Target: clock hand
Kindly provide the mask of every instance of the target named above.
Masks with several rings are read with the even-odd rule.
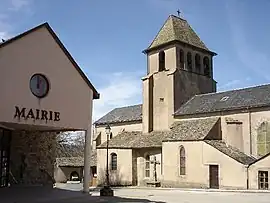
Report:
[[[37,89],[40,89],[40,78],[41,77],[37,76]]]

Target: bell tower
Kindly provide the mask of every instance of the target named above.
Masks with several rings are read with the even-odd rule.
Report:
[[[153,131],[168,130],[171,125],[174,121],[174,112],[192,97],[197,94],[216,92],[216,83],[213,78],[213,58],[216,54],[208,49],[191,27],[186,20],[176,16],[170,15],[149,47],[143,51],[147,57],[147,75],[142,79],[143,83],[143,131],[144,133]]]

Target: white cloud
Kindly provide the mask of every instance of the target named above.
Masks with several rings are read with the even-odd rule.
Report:
[[[9,9],[14,11],[18,11],[27,6],[31,3],[30,2],[29,0],[11,0],[11,7],[10,5]]]
[[[5,32],[2,32],[0,31],[0,44],[2,41],[1,40],[4,39],[5,40],[10,38],[10,37],[9,33]]]
[[[235,89],[242,87],[245,83],[250,81],[250,77],[247,77],[243,80],[239,79],[235,79],[227,82],[227,83],[219,85],[218,87],[218,91],[223,91]]]
[[[2,39],[6,39],[10,38],[10,32],[9,34],[10,26],[5,19],[6,18],[1,18],[1,15],[0,18],[0,40]]]
[[[141,103],[142,93],[142,83],[141,78],[143,74],[135,72],[117,72],[115,73],[109,75],[111,76],[103,76],[101,80],[105,84],[107,85],[102,88],[99,88],[98,90],[100,94],[100,99],[94,100],[93,117],[93,122],[103,116],[111,110],[117,107],[119,107],[131,105]]]
[[[5,6],[0,7],[0,40],[3,39],[7,40],[7,39],[11,38],[12,34],[12,29],[13,31],[14,25],[13,24],[17,22],[11,22],[11,18],[14,14],[15,11],[18,14],[26,13],[29,14],[31,2],[33,0],[6,0],[0,4]]]

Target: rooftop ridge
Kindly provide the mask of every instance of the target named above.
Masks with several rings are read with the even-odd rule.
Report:
[[[178,18],[179,19],[187,22],[187,20],[178,16],[177,16],[173,14],[171,14],[170,17]]]
[[[143,105],[141,104],[133,104],[135,105],[131,105],[119,107],[114,108],[113,110],[117,109],[126,108],[138,106]]]

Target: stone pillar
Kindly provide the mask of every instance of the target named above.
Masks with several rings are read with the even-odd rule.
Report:
[[[85,138],[84,155],[84,170],[83,187],[83,192],[88,193],[89,193],[90,174],[90,170],[91,152],[91,125],[89,125],[88,130],[85,131]]]

